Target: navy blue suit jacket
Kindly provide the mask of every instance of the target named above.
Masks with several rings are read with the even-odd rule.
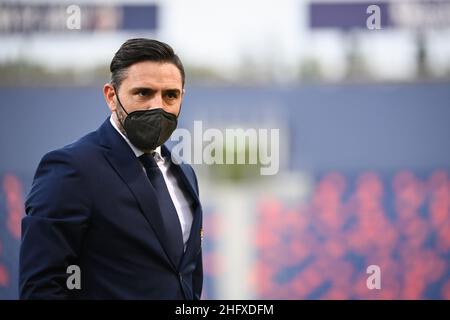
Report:
[[[201,245],[202,211],[198,195],[198,183],[193,169],[185,163],[178,165],[172,163],[171,168],[184,189],[185,194],[193,200],[193,221],[189,240],[183,256],[177,260],[177,254],[169,244],[170,230],[164,228],[156,195],[139,161],[127,143],[112,126],[108,118],[98,130],[63,148],[50,152],[43,157],[37,169],[31,190],[26,200],[25,207],[27,215],[23,218],[19,282],[21,299],[200,299],[203,278]],[[70,274],[66,272],[69,265],[78,265],[81,271],[81,289],[68,290],[66,282]],[[163,152],[170,152],[163,145]]]

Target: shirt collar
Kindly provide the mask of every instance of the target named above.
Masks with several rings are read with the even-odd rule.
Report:
[[[115,122],[113,119],[113,118],[112,114],[110,117],[110,121],[115,130],[120,134],[130,147],[136,156],[137,157],[139,157],[144,154],[144,152],[138,148],[134,146],[124,134],[120,131]],[[161,146],[159,146],[153,151],[157,154],[157,158],[162,158],[161,153]]]

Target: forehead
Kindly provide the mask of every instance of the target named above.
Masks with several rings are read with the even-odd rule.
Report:
[[[173,89],[177,88],[181,90],[182,82],[181,74],[177,67],[172,63],[148,61],[143,61],[134,64],[129,67],[128,68],[125,79],[123,80],[123,84],[131,88],[134,87],[147,87],[156,89],[158,88],[165,89],[169,88]]]

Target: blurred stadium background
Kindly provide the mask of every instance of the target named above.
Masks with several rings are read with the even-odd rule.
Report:
[[[273,176],[260,176],[254,165],[196,165],[204,211],[204,231],[205,299],[450,299],[450,1],[401,0],[253,0],[77,1],[0,1],[0,299],[16,299],[21,218],[24,214],[23,202],[40,158],[48,151],[65,145],[99,126],[108,115],[100,87],[109,80],[108,65],[114,53],[126,39],[134,37],[156,38],[171,44],[181,57],[187,70],[187,85],[180,126],[192,130],[194,121],[201,120],[204,128],[280,129],[280,172]],[[381,290],[368,290],[366,268],[373,264],[381,267]],[[381,29],[370,29],[368,7],[374,4],[380,9]],[[80,29],[71,29],[78,7],[81,19]]]

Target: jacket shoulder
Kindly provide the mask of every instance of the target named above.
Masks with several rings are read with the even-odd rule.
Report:
[[[56,149],[48,152],[42,157],[41,163],[48,161],[61,160],[65,162],[75,162],[81,165],[89,163],[89,161],[93,161],[100,152],[101,148],[98,142],[98,132],[94,131],[82,137],[76,141],[61,148]]]

